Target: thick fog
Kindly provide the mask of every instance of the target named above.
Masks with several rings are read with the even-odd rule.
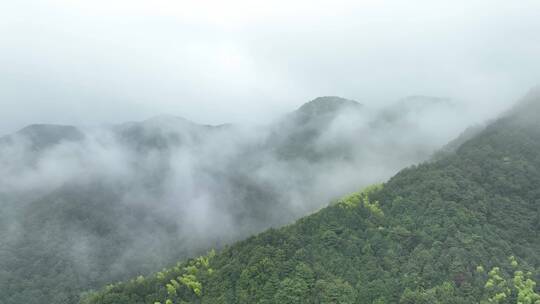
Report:
[[[81,291],[102,287],[106,283],[153,271],[209,249],[221,247],[271,227],[280,227],[328,205],[332,200],[371,184],[383,182],[404,168],[452,151],[457,145],[444,146],[470,127],[469,133],[482,128],[483,123],[509,108],[513,102],[540,81],[540,2],[536,1],[373,1],[244,1],[123,0],[115,1],[21,0],[0,2],[0,248],[0,286],[8,286],[9,297],[0,297],[0,303],[18,303],[33,299],[45,303],[76,303]]]
[[[477,115],[494,114],[540,80],[539,10],[539,1],[500,1],[484,0],[462,1],[273,1],[269,2],[236,0],[232,1],[112,1],[19,0],[0,3],[0,103],[1,107],[0,134],[7,134],[35,122],[94,125],[143,119],[162,114],[179,115],[201,123],[250,122],[267,122],[280,116],[303,101],[326,95],[338,95],[373,104],[387,104],[401,97],[418,94],[447,97],[471,105]]]
[[[226,125],[214,126],[200,125],[175,116],[158,116],[144,121],[97,127],[32,125],[0,140],[0,194],[3,198],[4,224],[10,228],[10,238],[16,238],[17,227],[24,226],[25,216],[40,206],[55,216],[66,208],[83,209],[88,205],[120,213],[113,221],[117,233],[133,236],[136,243],[122,248],[125,255],[132,251],[145,257],[140,248],[163,248],[169,246],[171,237],[178,238],[182,245],[174,243],[177,257],[200,249],[218,246],[270,227],[278,227],[327,205],[331,200],[376,182],[382,182],[404,167],[429,159],[434,153],[472,124],[481,122],[465,108],[447,99],[416,96],[403,99],[383,109],[334,97],[320,98],[266,125]],[[134,228],[129,226],[133,218],[123,218],[125,212],[142,213],[145,223]],[[95,231],[81,231],[73,245],[80,257],[79,241],[94,236]],[[165,232],[150,228],[172,226]],[[74,227],[84,226],[76,217]],[[12,217],[10,208],[21,214]],[[90,221],[101,220],[88,215]],[[59,207],[61,201],[68,205]]]

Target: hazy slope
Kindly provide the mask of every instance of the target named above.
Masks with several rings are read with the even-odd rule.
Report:
[[[33,126],[34,131],[16,134],[0,145],[0,195],[3,211],[0,215],[0,285],[6,287],[0,303],[75,303],[82,290],[100,287],[108,282],[125,279],[138,273],[149,273],[178,260],[267,229],[285,224],[325,206],[328,201],[362,186],[386,179],[403,167],[429,158],[432,152],[446,142],[454,131],[463,129],[464,122],[454,109],[445,104],[407,102],[396,105],[403,114],[381,124],[379,112],[353,101],[337,97],[322,97],[309,102],[269,126],[248,127],[231,125],[215,126],[200,125],[175,116],[160,116],[143,121],[96,129],[55,126]],[[432,132],[433,117],[446,112],[446,122],[436,132]],[[36,142],[42,148],[35,150]]]
[[[107,287],[104,291],[89,296],[83,303],[101,304],[146,303],[456,303],[479,303],[499,293],[499,303],[517,303],[518,293],[511,285],[493,285],[496,275],[491,274],[492,283],[486,284],[489,268],[500,267],[500,276],[505,280],[517,268],[532,272],[524,275],[538,280],[540,272],[540,190],[540,111],[540,96],[532,94],[511,111],[462,144],[459,148],[438,160],[403,170],[383,185],[349,196],[318,212],[284,228],[270,230],[229,247],[219,253],[191,260],[146,278],[140,277],[129,282]],[[531,287],[527,294],[532,303],[540,300]]]
[[[5,136],[0,138],[0,144],[11,144],[15,141],[21,139],[26,140],[33,151],[39,151],[66,141],[80,141],[84,139],[84,134],[75,127],[71,126],[44,124],[36,124],[25,127],[11,136]]]

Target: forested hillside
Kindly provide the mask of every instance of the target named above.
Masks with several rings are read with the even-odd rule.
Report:
[[[37,303],[78,303],[81,291],[99,288],[112,281],[124,280],[139,274],[148,274],[187,258],[263,231],[289,223],[326,205],[328,201],[362,186],[387,179],[403,167],[428,159],[431,153],[463,128],[463,115],[449,104],[441,104],[438,98],[416,97],[406,99],[381,111],[348,99],[328,96],[314,99],[269,125],[257,126],[226,125],[212,126],[197,124],[176,116],[158,116],[147,120],[91,129],[82,127],[35,124],[0,139],[0,300],[0,304]],[[433,131],[431,117],[446,113],[444,130]]]
[[[534,282],[540,279],[540,98],[531,94],[514,109],[450,152],[434,161],[405,169],[383,184],[374,186],[334,202],[329,206],[284,228],[272,229],[219,251],[180,263],[176,266],[147,277],[140,276],[128,282],[111,285],[101,291],[87,295],[84,304],[187,303],[378,303],[431,303],[540,303],[538,288]]]

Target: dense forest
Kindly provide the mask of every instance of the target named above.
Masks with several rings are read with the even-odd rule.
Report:
[[[173,267],[146,277],[139,276],[129,281],[110,285],[100,291],[87,293],[83,304],[191,303],[395,303],[412,304],[427,303],[511,303],[534,304],[540,303],[537,283],[540,276],[540,97],[529,96],[509,112],[461,144],[454,150],[444,152],[432,161],[404,169],[385,183],[372,186],[334,202],[329,206],[286,227],[270,230],[215,252],[182,262]]]
[[[239,240],[272,227],[279,227],[325,206],[327,202],[357,188],[387,179],[402,168],[429,158],[430,154],[462,129],[462,118],[450,100],[421,96],[409,97],[379,110],[345,98],[326,96],[308,102],[269,125],[248,128],[240,125],[206,126],[173,116],[160,116],[138,122],[131,122],[89,130],[83,127],[39,124],[26,127],[18,132],[0,138],[0,282],[0,304],[39,303],[78,303],[81,292],[141,274],[149,274],[178,261]],[[445,133],[429,127],[433,117],[446,112]]]

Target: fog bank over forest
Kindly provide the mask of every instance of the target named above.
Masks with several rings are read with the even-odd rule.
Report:
[[[180,117],[164,115],[137,122],[91,128],[62,125],[30,125],[13,134],[0,138],[0,192],[4,210],[0,221],[2,236],[0,268],[4,269],[2,280],[17,282],[28,276],[40,275],[50,279],[34,280],[28,291],[16,291],[20,296],[37,289],[45,293],[66,280],[58,279],[58,275],[76,279],[81,289],[97,288],[105,283],[152,271],[211,248],[217,248],[271,227],[279,227],[329,204],[332,200],[371,184],[384,181],[404,167],[428,160],[448,142],[470,126],[482,126],[476,115],[450,99],[424,96],[406,97],[383,109],[340,97],[326,96],[309,102],[270,124],[248,125],[227,124],[215,126],[197,124]],[[29,258],[41,261],[39,266],[22,266]],[[74,297],[68,293],[42,297]],[[46,272],[34,272],[43,268]]]

